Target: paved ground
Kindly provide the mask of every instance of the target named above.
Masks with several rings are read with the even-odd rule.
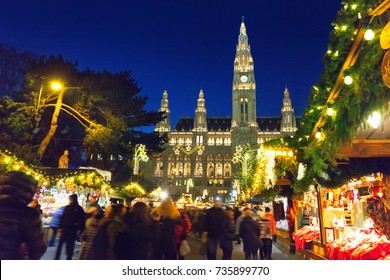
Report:
[[[289,254],[288,249],[284,245],[276,243],[273,244],[272,255],[272,260],[303,260],[304,258],[299,253],[293,254]],[[192,260],[207,260],[207,258],[204,254],[202,257],[199,253],[200,241],[191,233],[188,239],[189,244],[191,249],[191,253],[185,259]],[[245,260],[244,255],[242,247],[242,244],[235,244],[234,242],[234,246],[232,260]],[[41,259],[44,260],[53,260],[56,252],[56,247],[48,247],[47,251]],[[74,259],[77,259],[77,252],[80,247],[80,243],[76,242],[76,246],[75,250]],[[65,246],[63,246],[61,259],[64,260],[66,259],[65,252]],[[221,259],[222,255],[222,251],[220,248],[217,255],[217,259]]]

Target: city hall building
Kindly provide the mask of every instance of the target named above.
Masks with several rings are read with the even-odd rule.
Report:
[[[194,199],[201,196],[206,196],[208,201],[219,200],[225,202],[234,199],[233,185],[235,170],[239,170],[232,161],[236,146],[250,144],[254,149],[259,147],[261,143],[273,139],[294,134],[296,130],[296,120],[288,89],[285,89],[283,100],[281,99],[281,115],[273,117],[256,116],[256,84],[254,72],[254,62],[252,57],[245,25],[242,21],[240,29],[234,62],[234,70],[232,90],[232,116],[226,117],[219,117],[209,116],[207,112],[207,104],[204,92],[200,90],[197,101],[197,107],[193,117],[182,117],[172,129],[170,122],[170,113],[168,92],[164,90],[159,111],[165,113],[166,118],[156,125],[155,131],[168,134],[169,141],[164,151],[150,160],[148,166],[147,179],[173,197],[177,197],[188,191]]]

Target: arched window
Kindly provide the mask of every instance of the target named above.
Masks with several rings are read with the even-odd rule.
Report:
[[[158,176],[162,176],[163,174],[163,163],[159,157],[157,160],[155,171],[155,175]]]
[[[199,176],[199,177],[203,176],[203,171],[202,160],[201,155],[197,155],[196,158],[196,159],[195,176]]]
[[[220,162],[219,161],[216,165],[216,178],[222,178],[223,171],[222,168],[222,163]]]
[[[224,168],[224,177],[226,178],[230,178],[231,174],[231,164],[229,163],[225,163]]]
[[[210,162],[209,164],[208,162],[207,172],[207,176],[210,177],[214,177],[214,163]]]
[[[241,98],[240,101],[240,107],[241,119],[241,123],[247,123],[248,119],[248,98]]]

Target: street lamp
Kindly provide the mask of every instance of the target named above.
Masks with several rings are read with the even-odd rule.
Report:
[[[133,171],[134,175],[138,175],[139,171],[139,162],[142,161],[147,162],[149,158],[146,153],[145,145],[141,144],[137,144],[135,147],[134,162],[134,167]]]

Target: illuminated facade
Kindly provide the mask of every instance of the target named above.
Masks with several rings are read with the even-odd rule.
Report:
[[[283,106],[281,110],[281,116],[271,117],[257,117],[256,112],[256,85],[254,71],[254,64],[244,22],[242,22],[234,61],[234,71],[232,91],[232,117],[211,117],[207,116],[205,97],[203,90],[198,93],[197,106],[194,117],[182,117],[172,130],[170,126],[170,110],[168,104],[168,92],[164,91],[159,112],[166,112],[166,119],[158,124],[155,130],[161,133],[168,133],[169,141],[164,152],[151,160],[149,178],[157,186],[169,192],[170,196],[179,196],[187,190],[196,198],[208,193],[208,199],[226,201],[231,200],[235,167],[232,161],[236,146],[249,144],[255,149],[263,142],[286,135],[294,134],[296,130],[296,120],[287,87],[284,92]],[[187,189],[187,184],[191,178],[192,187]]]

